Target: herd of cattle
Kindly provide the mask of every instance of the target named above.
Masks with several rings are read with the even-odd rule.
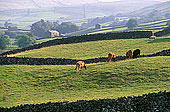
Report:
[[[132,54],[132,50],[129,50],[126,54],[126,59],[137,58],[138,55],[140,55],[140,50],[138,49],[134,50]],[[76,64],[76,68],[74,69],[78,72],[81,67],[81,71],[83,68],[87,69],[87,66],[86,66],[84,61],[78,61]],[[116,61],[116,54],[114,53],[110,53],[112,52],[108,53],[108,62],[109,62],[113,61],[111,60]]]

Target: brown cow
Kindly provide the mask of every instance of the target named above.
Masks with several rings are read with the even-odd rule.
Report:
[[[112,61],[112,57],[115,62],[116,60],[116,54],[114,53],[108,53],[108,62],[111,62]]]
[[[76,67],[75,70],[77,70],[77,73],[81,67],[81,71],[83,67],[86,69],[87,69],[87,67],[84,62],[85,61],[79,61],[76,63]]]
[[[138,58],[136,57],[140,56],[140,51],[141,50],[137,49],[133,51],[133,58]]]
[[[128,59],[132,58],[132,51],[130,49],[126,54],[126,59]]]

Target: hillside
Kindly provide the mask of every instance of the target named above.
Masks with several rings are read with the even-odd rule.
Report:
[[[163,91],[170,91],[170,78],[169,80],[170,72],[170,64],[169,56],[164,56],[160,57],[149,57],[142,58],[119,61],[114,62],[110,63],[103,62],[90,64],[87,64],[87,71],[84,70],[78,73],[75,70],[75,65],[0,65],[0,88],[1,86],[0,95],[0,105],[3,107],[7,107],[16,106],[22,104],[32,104],[61,101],[68,101],[87,100],[96,99],[111,98],[115,98],[123,96],[127,96],[140,95],[145,93]],[[86,59],[99,57],[103,56],[106,57],[108,52],[115,52],[119,56],[124,55],[129,49],[133,50],[138,48],[141,49],[141,55],[155,53],[169,48],[170,41],[168,36],[164,37],[159,37],[155,40],[151,40],[146,38],[138,39],[126,39],[108,40],[88,42],[60,45],[43,48],[25,52],[18,54],[12,55],[19,57],[42,57],[46,58],[50,57],[55,58],[55,57],[60,58]]]
[[[134,11],[130,13],[129,12],[129,16],[133,16],[138,17],[146,16],[147,15],[153,11],[156,11],[154,10],[159,11],[159,14],[162,15],[169,14],[170,10],[170,1],[166,1],[168,2],[162,2],[164,3],[157,4],[142,8],[142,9]]]
[[[142,99],[134,105],[130,105],[130,101],[134,98],[139,95],[152,93],[156,96],[153,92],[166,91],[170,91],[170,57],[167,56],[143,57],[132,59],[121,60],[109,63],[105,61],[96,63],[96,62],[87,64],[87,70],[76,72],[75,65],[40,65],[36,64],[32,65],[2,65],[0,64],[0,107],[8,107],[17,106],[22,111],[23,104],[37,104],[44,103],[41,105],[52,104],[49,102],[64,102],[66,103],[59,103],[63,109],[68,108],[75,108],[65,104],[72,101],[77,110],[80,111],[76,108],[84,105],[83,100],[92,100],[90,104],[95,104],[94,100],[98,101],[102,99],[118,98],[119,99],[124,98],[129,105],[122,104],[123,108],[128,108],[138,105],[140,111],[141,103],[143,103],[142,108],[148,107],[148,100]],[[127,32],[111,34],[111,33],[106,34],[86,35],[82,38],[78,37],[63,38],[64,41],[61,42],[62,39],[51,40],[47,45],[46,41],[42,44],[32,47],[36,49],[31,50],[23,47],[24,52],[8,55],[2,55],[0,60],[3,61],[9,57],[15,58],[20,57],[25,59],[29,62],[31,61],[25,57],[30,57],[35,58],[35,61],[39,62],[37,58],[43,58],[48,61],[48,58],[59,58],[70,59],[77,59],[82,60],[103,57],[107,57],[108,52],[113,52],[118,56],[125,56],[127,51],[131,49],[133,51],[136,49],[140,49],[142,55],[146,55],[155,53],[169,49],[170,53],[170,36],[157,37],[155,40],[147,38],[153,33],[151,31],[139,33],[134,32]],[[11,18],[10,21],[25,25],[25,23],[29,24],[43,17],[54,21],[61,16],[68,19],[76,15],[79,17],[83,15],[82,12],[76,12],[72,16],[70,9],[74,9],[74,12],[79,6],[74,7],[66,6],[72,3],[70,0],[64,0],[61,2],[58,0],[44,0],[39,4],[40,0],[26,0],[24,5],[23,0],[18,0],[15,2],[12,0],[2,0],[2,4],[6,3],[14,8],[18,6],[18,4],[23,5],[28,8],[33,6],[37,9],[29,9],[1,11],[0,14],[3,15],[1,23]],[[89,29],[84,29],[83,31],[75,32],[71,35],[78,34],[76,35],[108,32],[115,31],[122,31],[127,29],[123,26],[113,27],[108,26],[98,30],[93,28]],[[166,27],[166,20],[162,20],[157,22],[140,24],[136,29],[149,29],[153,31],[161,30],[162,27]],[[88,17],[93,17],[99,15],[106,15],[105,11],[110,10],[115,7],[107,7],[113,4],[99,2],[98,7],[96,4],[96,12],[89,13]],[[53,6],[55,2],[56,2],[63,7],[55,13]],[[121,8],[117,3],[123,3],[121,6],[123,7],[121,11],[125,10],[124,3],[126,1],[122,0],[114,3],[120,8]],[[138,6],[134,6],[136,0],[128,0],[128,4],[131,4],[132,8],[136,7]],[[149,5],[148,0],[138,1],[138,5],[142,3]],[[159,99],[154,100],[165,99],[169,100],[170,92],[168,97],[163,93],[167,97],[158,96]],[[158,104],[149,100],[149,104],[151,101],[151,108]],[[102,100],[101,105],[111,104]],[[169,104],[169,102],[159,103],[159,105],[162,105],[162,111],[164,112],[163,107],[163,103]],[[105,9],[102,10],[100,4],[105,4]],[[47,6],[52,6],[52,8],[44,8],[44,3]],[[109,111],[105,107],[101,108],[103,111]],[[62,13],[62,9],[67,9],[66,13]],[[47,105],[48,109],[53,108],[54,103],[52,107]],[[131,96],[129,101],[126,98],[127,96]],[[84,0],[77,1],[77,3],[84,2]],[[106,106],[111,109],[109,110],[114,111],[110,106]],[[93,5],[87,4],[94,9]],[[0,33],[5,32],[4,28]],[[93,0],[91,2],[95,2],[98,0]],[[32,105],[32,109],[36,105]],[[92,10],[89,7],[88,11]],[[85,103],[86,107],[89,104]],[[155,111],[158,111],[156,106]],[[120,100],[121,103],[125,101]],[[65,6],[62,6],[64,2]],[[80,103],[74,103],[76,101]],[[28,110],[28,105],[26,107]],[[130,9],[126,11],[132,10]],[[146,95],[144,95],[145,99]]]
[[[96,3],[101,5],[106,3],[107,5],[107,1],[105,2],[98,0],[85,0],[87,1],[81,0],[71,0],[73,1],[65,0],[42,0],[44,1],[40,0],[14,0],[16,1],[10,0],[1,0],[0,3],[1,3],[0,6],[0,10],[4,10],[19,9],[37,8],[52,7],[56,7],[69,6],[73,5],[88,4],[96,4]],[[147,2],[142,2],[134,0],[128,0],[128,1],[126,0],[127,4],[132,3],[136,5],[138,5],[142,3],[143,8],[144,7],[149,5],[150,4],[160,3],[160,1],[152,0],[146,0],[149,4],[145,3]],[[115,2],[117,4],[128,6],[124,3],[125,1],[124,0],[116,1],[117,0],[113,0],[109,2],[111,3]],[[133,7],[135,7],[134,5]]]
[[[155,57],[151,58],[142,58],[117,62],[113,63],[108,63],[88,64],[88,70],[77,73],[74,69],[76,67],[73,65],[67,65],[63,66],[55,65],[37,65],[32,66],[24,65],[4,65],[0,66],[1,73],[0,78],[0,83],[1,88],[0,93],[0,103],[1,107],[9,107],[18,105],[23,104],[33,104],[51,102],[61,101],[65,101],[88,100],[95,99],[112,98],[116,98],[122,96],[127,96],[140,95],[145,93],[163,91],[165,90],[170,91],[170,66],[170,62],[169,57]]]
[[[25,57],[42,58],[46,57],[47,58],[59,58],[78,59],[87,59],[101,57],[106,57],[108,52],[112,52],[116,53],[117,56],[125,56],[125,54],[129,49],[134,50],[138,48],[141,49],[141,54],[143,55],[151,54],[162,51],[162,50],[169,49],[170,40],[169,39],[170,37],[168,36],[164,37],[157,37],[157,39],[156,40],[152,40],[147,38],[135,39],[128,39],[110,40],[96,41],[80,43],[66,44],[53,46],[41,48],[42,49],[36,49],[19,53],[10,55],[9,56]],[[147,49],[149,48],[150,50]]]
[[[78,36],[87,34],[91,34],[104,33],[113,32],[117,32],[128,31],[132,29],[129,29],[125,26],[124,25],[120,26],[113,26],[103,25],[103,28],[99,29],[92,28],[82,29],[82,30],[70,33],[67,33],[66,36]],[[147,30],[151,31],[156,32],[160,31],[167,27],[168,27],[167,22],[168,21],[170,20],[170,19],[161,19],[163,20],[158,20],[153,22],[149,22],[138,24],[138,26],[133,29],[136,30]]]
[[[64,1],[56,0],[42,0],[44,1],[40,0],[16,0],[17,1],[11,0],[6,0],[2,1],[2,0],[1,1],[0,8],[1,6],[0,10],[6,10],[17,9],[21,9],[36,8],[52,7],[58,7],[70,5],[82,4],[85,2],[82,0],[73,0],[68,2],[68,0],[62,0]],[[89,3],[93,3],[97,2],[97,0],[90,0]]]
[[[126,1],[122,0],[114,2],[96,2],[97,0],[88,1],[87,3],[84,3],[84,0],[80,0],[80,1],[76,0],[72,1],[65,0],[61,1],[57,0],[42,0],[44,1],[38,0],[15,0],[17,1],[9,0],[3,0],[1,1],[0,2],[0,25],[3,26],[3,24],[7,21],[19,27],[20,28],[26,28],[30,25],[39,20],[42,19],[50,21],[60,21],[58,22],[65,21],[72,21],[79,25],[81,25],[83,22],[87,22],[87,19],[91,18],[107,16],[111,15],[115,15],[119,13],[128,13],[133,11],[153,4],[160,3],[160,1],[150,0],[141,1],[133,0]]]

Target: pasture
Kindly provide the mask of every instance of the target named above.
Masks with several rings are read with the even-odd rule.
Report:
[[[108,26],[109,22],[102,24],[104,27],[100,29],[90,28],[85,29],[78,31],[66,34],[66,36],[77,36],[87,34],[91,34],[102,33],[106,33],[115,31],[117,32],[130,30],[124,25],[120,26],[109,26],[109,24]],[[152,22],[142,23],[140,24],[136,27],[134,27],[134,30],[150,30],[155,32],[160,31],[167,27],[169,25],[166,25],[167,21],[169,21],[170,19],[165,19],[161,20]],[[110,25],[111,23],[110,21]]]
[[[109,63],[105,62],[99,63],[87,64],[87,70],[76,72],[75,65],[0,65],[0,107],[7,107],[16,106],[22,104],[35,104],[40,103],[64,101],[89,100],[94,99],[115,98],[123,96],[135,96],[151,92],[165,91],[170,91],[170,58],[167,56],[161,56],[163,57],[141,58],[133,59],[113,62]],[[32,50],[16,54],[9,56],[25,57],[60,58],[85,59],[100,57],[106,57],[109,52],[113,52],[120,56],[125,56],[128,49],[134,50],[138,48],[141,50],[141,54],[150,54],[158,52],[169,48],[170,40],[168,35],[164,37],[158,37],[157,39],[153,40],[145,38],[139,39],[121,39],[98,41],[79,43],[60,45],[37,49]]]
[[[131,49],[132,51],[138,48],[139,49],[141,49],[141,55],[146,55],[151,54],[167,49],[169,49],[170,40],[170,36],[165,36],[167,37],[157,37],[157,39],[155,40],[146,38],[136,39],[123,39],[107,40],[99,41],[87,42],[70,44],[66,44],[54,46],[46,47],[40,49],[36,49],[19,53],[10,55],[9,56],[25,57],[40,58],[45,58],[43,57],[50,58],[62,58],[81,59],[87,59],[101,57],[107,57],[107,55],[109,52],[113,52],[118,56],[125,56],[127,51]]]
[[[77,73],[75,69],[75,65],[67,65],[63,66],[53,65],[30,66],[26,65],[1,65],[0,68],[1,75],[0,76],[0,103],[1,107],[7,107],[16,106],[22,104],[33,104],[50,102],[63,101],[69,101],[97,99],[110,98],[115,98],[123,96],[127,96],[140,95],[145,93],[163,91],[165,90],[170,91],[170,61],[169,57],[153,57],[151,58],[141,58],[122,61],[118,61],[114,63],[106,63],[106,62],[94,64],[88,64],[87,69]]]

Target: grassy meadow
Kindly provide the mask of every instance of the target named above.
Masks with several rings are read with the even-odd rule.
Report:
[[[105,26],[104,27],[100,29],[91,28],[83,29],[82,30],[70,33],[67,33],[66,36],[77,36],[87,34],[91,34],[102,33],[106,33],[116,31],[116,32],[118,31],[122,31],[129,30],[127,29],[129,28],[124,25],[120,27],[120,25],[117,29],[116,26],[110,26],[111,22],[108,22],[101,25]],[[139,26],[135,27],[134,26],[134,30],[139,30],[139,28],[142,28],[144,30],[150,30],[154,32],[157,32],[162,30],[167,27],[168,27],[167,22],[168,21],[170,20],[170,19],[164,19],[162,20],[158,20],[158,21],[143,23],[137,25]]]
[[[65,101],[88,100],[94,99],[115,98],[123,96],[128,96],[139,95],[151,92],[165,91],[170,91],[170,57],[153,57],[151,58],[143,58],[120,61],[109,63],[104,62],[95,64],[87,64],[88,68],[86,71],[84,70],[77,73],[74,69],[76,67],[73,65],[67,65],[63,66],[55,65],[42,65],[38,66],[36,65],[32,66],[26,65],[1,65],[0,68],[1,75],[0,76],[0,107],[7,107],[16,106],[22,104],[30,104],[45,103],[50,101],[52,102]]]
[[[87,69],[76,73],[75,65],[0,65],[0,107],[9,107],[16,106],[22,104],[33,104],[51,102],[68,101],[87,100],[98,99],[111,98],[115,98],[123,96],[134,96],[145,94],[151,92],[165,91],[170,91],[170,58],[167,56],[159,57],[149,57],[134,59],[113,62],[109,63],[105,62],[99,63],[87,64]],[[114,52],[118,55],[124,55],[129,49],[133,50],[137,48],[141,49],[141,54],[149,54],[158,52],[169,48],[170,40],[170,36],[163,37],[159,37],[154,40],[144,38],[140,39],[123,39],[109,40],[89,42],[69,44],[53,46],[24,52],[9,56],[26,57],[41,57],[45,58],[49,57],[54,58],[65,58],[82,59],[86,59],[100,57],[106,57],[108,52]]]
[[[136,39],[126,39],[106,40],[100,41],[86,42],[80,43],[66,44],[54,46],[47,47],[39,49],[36,49],[19,53],[11,55],[8,56],[26,57],[41,58],[47,57],[45,58],[62,58],[81,59],[87,59],[101,57],[106,57],[109,52],[113,52],[118,56],[125,56],[126,53],[129,49],[134,50],[138,48],[141,50],[141,54],[143,55],[151,54],[167,49],[169,49],[170,40],[170,36],[165,36],[167,37],[157,37],[157,39],[155,40],[146,38]]]

